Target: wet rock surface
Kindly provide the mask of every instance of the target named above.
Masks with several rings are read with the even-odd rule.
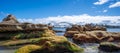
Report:
[[[103,51],[110,52],[120,51],[120,44],[109,42],[104,42],[100,43],[99,49]]]

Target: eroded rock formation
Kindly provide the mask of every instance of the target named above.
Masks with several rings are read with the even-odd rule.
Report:
[[[100,31],[88,31],[85,33],[74,34],[73,37],[74,42],[79,43],[94,43],[107,42],[119,42],[120,40],[120,33],[113,33],[115,32],[111,33],[113,32]]]
[[[87,24],[82,26],[78,25],[74,25],[70,28],[67,28],[65,33],[64,36],[70,38],[72,38],[75,43],[95,43],[106,42],[104,41],[109,42],[115,42],[113,41],[119,42],[120,40],[120,33],[111,32],[107,32],[105,27],[100,26],[96,25],[94,26],[90,24]]]
[[[43,34],[43,33],[46,34],[46,32],[44,33],[44,31],[50,30],[49,29],[49,27],[47,25],[43,24],[37,24],[29,23],[25,22],[27,23],[21,23],[17,21],[19,20],[15,19],[17,18],[12,15],[8,15],[7,17],[3,19],[3,20],[0,24],[0,39],[22,39],[35,38],[40,38],[38,37],[43,36],[39,34]]]
[[[13,24],[19,23],[16,18],[17,17],[12,16],[14,15],[9,14],[6,18],[3,19],[2,23],[6,24],[10,24],[15,23]]]
[[[94,26],[90,25],[92,24],[87,24],[82,26],[80,25],[74,25],[70,28],[67,28],[65,33],[64,36],[69,37],[71,37],[72,38],[74,34],[83,33],[85,33],[87,31],[106,31],[106,28],[101,26],[96,26],[98,25]]]
[[[39,24],[25,23],[21,23],[17,21],[19,20],[15,19],[17,18],[12,15],[8,15],[7,17],[3,19],[3,20],[0,24],[0,32],[13,31],[23,31],[27,30],[25,31],[33,30],[37,31],[38,30],[44,30],[49,28],[47,25],[43,24]]]

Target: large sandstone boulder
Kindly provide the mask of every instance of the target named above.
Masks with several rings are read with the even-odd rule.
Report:
[[[85,34],[75,34],[73,37],[73,41],[76,43],[94,43],[100,41],[97,39],[93,37],[95,36],[92,36]]]
[[[99,49],[103,51],[110,52],[120,51],[120,45],[116,43],[107,42],[103,42],[101,43],[100,44]]]
[[[14,15],[9,14],[6,18],[3,19],[2,23],[6,23],[4,24],[9,23],[10,24],[15,23],[19,23],[16,18],[17,17],[12,16]]]
[[[74,25],[70,28],[67,28],[65,33],[64,36],[72,38],[74,35],[75,34],[88,32],[86,31],[106,31],[106,28],[102,26],[92,26],[91,24],[87,24],[82,26],[80,25]],[[97,35],[99,36],[103,35],[101,34]]]
[[[61,36],[53,36],[49,37],[43,37],[37,40],[31,40],[35,43],[36,43],[37,46],[34,47],[39,49],[30,49],[33,47],[29,46],[30,47],[25,46],[17,50],[15,53],[83,53],[83,49],[78,46],[75,44],[68,41],[65,37]],[[40,47],[37,47],[38,46]],[[27,48],[26,49],[26,47],[27,47]],[[24,52],[21,52],[22,51]]]
[[[73,41],[79,43],[94,43],[107,42],[119,42],[120,40],[120,33],[114,33],[103,31],[87,31],[86,33],[82,33],[76,34],[73,35]]]

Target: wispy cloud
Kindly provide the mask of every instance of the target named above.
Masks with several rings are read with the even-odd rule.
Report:
[[[109,10],[103,10],[104,13],[108,11]]]
[[[113,4],[108,7],[111,8],[120,7],[120,2],[117,2]]]
[[[83,15],[78,15],[66,16],[62,16],[52,17],[42,18],[28,19],[19,19],[20,22],[24,22],[37,23],[42,23],[46,24],[53,21],[54,22],[64,22],[75,23],[73,24],[81,22],[90,23],[98,23],[104,20],[109,20],[115,22],[120,18],[120,16],[91,16],[87,14],[81,14]]]
[[[101,5],[106,3],[110,0],[100,0],[94,3],[92,4],[97,5]]]

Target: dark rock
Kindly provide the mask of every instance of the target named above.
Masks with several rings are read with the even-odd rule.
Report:
[[[71,38],[75,35],[73,34],[79,34],[79,32],[77,31],[69,31],[65,32],[64,36],[67,37]]]
[[[99,49],[103,51],[110,52],[120,51],[120,45],[114,43],[108,42],[103,42],[101,43],[100,44]]]

